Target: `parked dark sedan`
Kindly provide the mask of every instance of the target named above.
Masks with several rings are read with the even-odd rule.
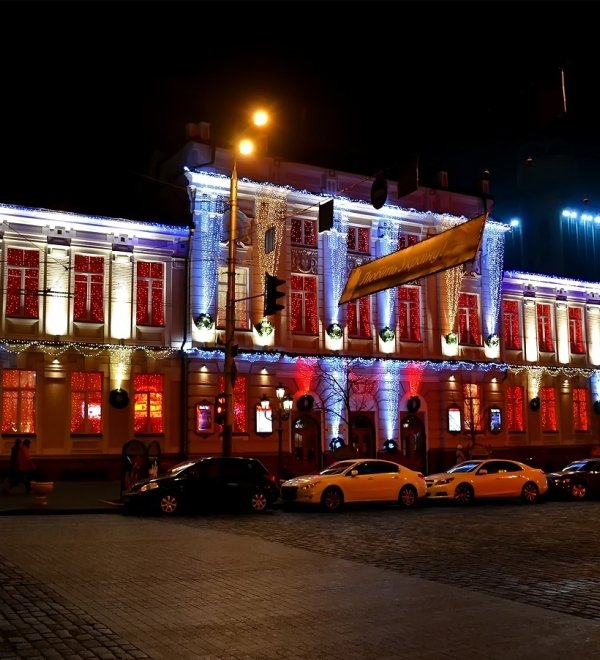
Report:
[[[257,512],[261,512],[273,506],[279,495],[279,488],[275,475],[271,474],[262,462],[254,458],[240,457],[205,457],[183,462],[176,465],[163,475],[145,479],[134,484],[121,496],[125,513],[135,512],[161,513],[169,515],[184,511],[189,513],[224,508],[234,508]]]
[[[549,487],[548,495],[556,497],[567,498],[574,500],[583,500],[589,497],[600,498],[600,458],[586,458],[577,461],[573,461],[560,471],[552,472],[547,474],[547,478]]]

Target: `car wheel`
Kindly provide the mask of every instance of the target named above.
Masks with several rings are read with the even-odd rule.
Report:
[[[173,494],[168,494],[161,496],[159,503],[161,512],[167,515],[171,515],[175,514],[178,510],[179,506],[179,502],[177,496]]]
[[[399,494],[399,504],[403,507],[407,508],[409,507],[413,507],[417,502],[418,497],[415,488],[409,485],[405,485],[401,490]]]
[[[473,490],[470,485],[462,483],[458,485],[455,490],[454,495],[454,499],[455,503],[462,505],[466,505],[471,504],[474,498]]]
[[[256,491],[251,494],[250,501],[250,507],[252,511],[257,512],[261,512],[265,511],[268,507],[268,500],[265,494],[259,491]]]
[[[523,487],[521,494],[521,499],[526,503],[532,504],[537,501],[539,496],[539,492],[538,488],[536,484],[532,482],[527,482]]]
[[[581,483],[572,483],[570,490],[570,495],[572,499],[577,500],[584,500],[587,496],[587,489],[585,484]]]
[[[324,510],[328,512],[337,512],[342,508],[344,501],[343,494],[339,488],[331,487],[326,489],[321,498],[321,504]]]

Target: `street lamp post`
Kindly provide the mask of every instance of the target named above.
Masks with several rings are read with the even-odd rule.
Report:
[[[277,469],[277,475],[279,479],[283,479],[283,445],[282,441],[283,429],[283,421],[288,419],[293,406],[293,398],[287,393],[283,384],[279,383],[275,390],[277,401],[277,414],[278,424],[277,428],[278,438]],[[265,411],[271,408],[270,400],[264,394],[260,402],[261,406]]]
[[[244,138],[233,150],[233,164],[230,182],[229,219],[229,235],[227,269],[225,333],[224,356],[224,376],[225,412],[222,436],[222,454],[229,457],[232,453],[233,437],[233,396],[236,371],[234,358],[238,348],[234,346],[236,290],[235,282],[236,269],[237,225],[238,199],[237,150],[244,155],[250,154],[253,150],[253,145],[250,140]],[[264,126],[268,121],[268,115],[260,109],[253,114],[253,125],[260,127]]]

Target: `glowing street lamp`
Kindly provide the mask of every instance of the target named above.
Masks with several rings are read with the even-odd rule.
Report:
[[[277,412],[278,420],[277,434],[278,432],[278,478],[281,479],[283,471],[283,458],[282,437],[283,429],[282,422],[288,419],[293,406],[293,397],[288,394],[283,384],[279,383],[275,389],[275,393],[278,404]],[[260,401],[260,405],[265,412],[271,409],[271,403],[267,396],[263,395]]]
[[[229,230],[229,238],[227,268],[226,305],[224,356],[225,404],[225,419],[223,427],[223,438],[222,455],[231,456],[233,441],[233,394],[236,371],[234,358],[236,352],[233,342],[235,327],[235,285],[236,263],[237,227],[238,194],[237,155],[250,155],[254,149],[254,143],[248,138],[242,138],[233,151],[233,164],[230,185]],[[259,110],[253,114],[253,126],[264,127],[268,122],[268,116],[266,112]]]

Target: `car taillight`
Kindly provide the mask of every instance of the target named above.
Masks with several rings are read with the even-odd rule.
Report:
[[[425,479],[425,477],[422,473],[418,472],[420,473],[417,473],[419,478],[424,479]]]
[[[275,475],[271,473],[266,473],[268,474],[265,474],[266,479],[267,479],[277,485],[277,479]]]

